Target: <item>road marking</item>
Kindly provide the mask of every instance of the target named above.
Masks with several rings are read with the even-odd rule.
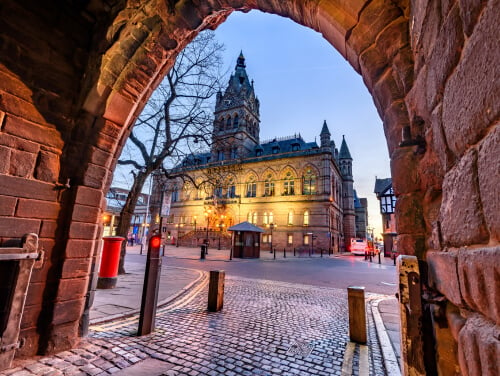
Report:
[[[369,370],[368,351],[368,347],[365,345],[360,345],[360,349],[359,370],[359,375],[362,376],[368,376],[369,374]]]
[[[341,375],[344,376],[351,376],[352,374],[353,359],[355,347],[355,343],[351,342],[348,342],[346,348],[344,355],[344,357],[342,367],[342,371]]]

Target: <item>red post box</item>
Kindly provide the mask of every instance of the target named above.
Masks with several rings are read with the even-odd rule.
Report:
[[[113,236],[103,237],[103,248],[101,257],[101,261],[97,286],[97,288],[106,289],[110,289],[115,287],[117,282],[118,269],[122,242],[126,238]]]

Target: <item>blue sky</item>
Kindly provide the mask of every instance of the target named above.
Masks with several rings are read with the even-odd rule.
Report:
[[[218,41],[225,45],[224,60],[229,73],[233,71],[240,51],[245,55],[248,76],[255,81],[255,91],[260,100],[261,123],[260,128],[260,141],[300,133],[306,142],[317,140],[325,119],[338,149],[344,134],[353,158],[354,185],[359,197],[368,197],[369,225],[376,228],[375,235],[380,237],[381,225],[378,200],[373,192],[376,175],[380,178],[390,177],[389,159],[381,120],[376,110],[371,97],[361,78],[337,51],[318,33],[285,18],[256,11],[247,13],[235,12],[215,31]],[[113,185],[130,186],[131,182],[130,168],[116,168]],[[149,185],[145,185],[144,191],[149,192]]]
[[[390,177],[389,158],[381,120],[376,110],[371,96],[361,78],[337,51],[318,33],[285,18],[256,11],[248,13],[234,12],[216,31],[217,39],[225,45],[225,60],[228,68],[232,71],[241,50],[245,54],[248,76],[255,81],[255,91],[260,100],[261,119],[260,140],[300,133],[306,141],[318,141],[323,121],[327,121],[333,139],[339,149],[344,134],[354,160],[353,167],[355,186],[359,197],[368,197],[369,225],[375,227],[376,237],[382,232],[378,203],[373,191],[376,175],[380,178]]]

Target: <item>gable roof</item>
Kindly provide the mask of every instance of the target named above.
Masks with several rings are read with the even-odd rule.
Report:
[[[392,178],[378,179],[377,177],[376,180],[374,189],[374,193],[378,194],[377,195],[377,196],[384,192],[392,186]]]

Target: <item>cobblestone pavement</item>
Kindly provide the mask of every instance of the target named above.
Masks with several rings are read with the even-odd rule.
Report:
[[[353,345],[348,339],[347,297],[345,290],[291,284],[279,282],[238,278],[226,278],[224,307],[221,312],[211,313],[206,310],[207,300],[207,278],[191,291],[169,305],[159,309],[154,334],[136,338],[137,316],[92,327],[90,337],[83,340],[78,348],[51,356],[23,362],[16,361],[15,367],[4,374],[18,376],[45,375],[49,376],[66,375],[176,375],[384,375],[385,371],[369,304],[367,305],[368,333],[368,346]],[[156,367],[156,373],[140,372],[140,363],[152,359],[160,360],[166,367]],[[380,295],[369,295],[367,300],[380,298]],[[126,372],[137,367],[139,372]]]

